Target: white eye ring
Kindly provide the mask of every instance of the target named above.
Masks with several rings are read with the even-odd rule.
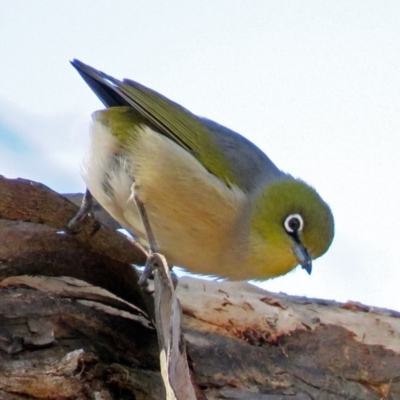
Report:
[[[302,216],[299,214],[291,214],[285,219],[284,223],[284,227],[286,231],[286,232],[291,233],[301,232],[303,230],[304,226],[304,222]]]

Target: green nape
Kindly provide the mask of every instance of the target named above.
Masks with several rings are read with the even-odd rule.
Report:
[[[265,240],[276,240],[280,238],[285,239],[286,232],[284,228],[284,222],[287,216],[294,214],[300,214],[304,222],[304,226],[303,230],[300,234],[300,239],[311,254],[313,258],[317,258],[326,252],[332,242],[334,234],[334,222],[332,213],[329,207],[314,189],[302,181],[295,179],[288,178],[274,182],[267,186],[258,196],[254,202],[254,207],[252,212],[251,225]]]
[[[110,108],[97,111],[92,114],[93,119],[99,122],[110,130],[111,133],[117,138],[121,145],[125,145],[131,140],[136,130],[140,128],[141,125],[148,124],[146,119],[140,115],[137,111],[130,107],[112,107]]]

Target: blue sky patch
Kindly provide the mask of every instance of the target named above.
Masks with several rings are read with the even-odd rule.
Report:
[[[22,153],[27,154],[31,150],[29,146],[20,133],[15,130],[8,125],[0,119],[0,146],[5,147],[15,153]]]

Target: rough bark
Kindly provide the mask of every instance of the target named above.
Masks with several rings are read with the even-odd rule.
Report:
[[[137,273],[130,263],[143,264],[147,255],[140,247],[115,230],[118,226],[104,215],[100,219],[102,225],[88,218],[79,234],[65,232],[65,227],[78,209],[73,203],[42,185],[28,181],[0,179],[0,399],[162,399],[165,395],[160,369],[158,340],[154,324],[153,297],[139,289]],[[400,313],[351,303],[344,304],[270,293],[245,283],[207,281],[186,277],[181,279],[176,291],[183,310],[182,324],[193,384],[198,399],[400,399]]]

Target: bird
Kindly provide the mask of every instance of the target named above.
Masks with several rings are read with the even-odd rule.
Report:
[[[334,219],[331,209],[314,188],[303,181],[279,169],[262,150],[243,136],[209,119],[195,115],[180,105],[148,87],[129,79],[118,80],[76,59],[70,62],[107,108],[93,112],[90,128],[90,145],[83,164],[83,177],[88,190],[116,221],[145,246],[153,243],[172,265],[181,267],[192,273],[239,281],[250,280],[260,281],[284,275],[299,265],[311,275],[312,260],[324,254],[330,246],[334,236]]]

